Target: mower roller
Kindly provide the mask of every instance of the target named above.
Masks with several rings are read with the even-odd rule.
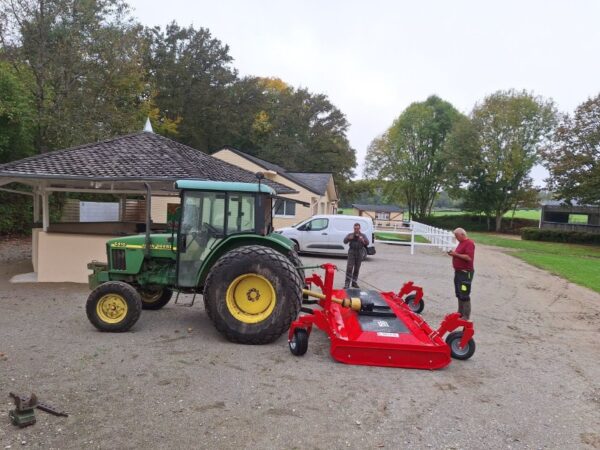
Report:
[[[437,330],[432,329],[415,310],[422,307],[422,289],[411,282],[405,283],[399,293],[357,289],[333,290],[334,273],[338,269],[332,263],[319,266],[325,270],[325,279],[314,273],[305,279],[308,287],[316,286],[321,289],[321,293],[304,289],[305,304],[314,304],[316,308],[303,307],[301,316],[291,324],[288,337],[291,352],[299,357],[307,352],[308,340],[314,325],[329,335],[331,356],[337,361],[349,364],[381,366],[422,369],[439,369],[448,365],[452,358],[465,360],[473,355],[475,348],[473,323],[463,319],[459,313],[447,314]],[[313,296],[317,301],[305,299]],[[456,331],[460,326],[462,331]]]

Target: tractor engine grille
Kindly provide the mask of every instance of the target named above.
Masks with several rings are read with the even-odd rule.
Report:
[[[123,249],[113,249],[112,252],[112,268],[115,270],[126,270],[126,265],[125,250]]]

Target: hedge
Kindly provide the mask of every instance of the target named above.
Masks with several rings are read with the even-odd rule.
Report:
[[[567,243],[586,244],[600,245],[600,234],[589,233],[577,231],[572,231],[553,229],[527,228],[522,228],[521,233],[522,239],[529,240],[555,242]]]
[[[24,195],[14,194],[4,192],[0,192],[0,235],[11,234],[25,234],[30,232],[32,224],[32,197]]]
[[[460,227],[468,231],[495,231],[495,218],[490,218],[490,228],[488,228],[488,223],[485,216],[470,214],[458,214],[454,215],[430,216],[419,221],[428,225],[440,228],[451,230]],[[522,228],[537,226],[539,222],[536,220],[517,218],[512,220],[512,227],[510,218],[503,218],[502,223],[502,232],[509,233],[514,233],[518,234]]]

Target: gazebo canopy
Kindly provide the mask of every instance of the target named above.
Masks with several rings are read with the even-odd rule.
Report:
[[[187,146],[148,131],[144,131],[103,141],[51,152],[0,165],[0,186],[16,183],[32,186],[32,192],[19,191],[0,187],[0,190],[32,195],[34,199],[34,220],[38,220],[41,199],[43,214],[43,228],[47,229],[49,220],[48,209],[48,195],[52,192],[80,192],[142,195],[146,193],[145,182],[150,185],[154,195],[175,195],[174,181],[184,179],[213,181],[258,182],[255,174],[213,157]],[[291,194],[297,191],[265,178],[262,182],[270,186],[279,194]]]
[[[255,174],[210,156],[192,148],[151,132],[142,132],[112,139],[51,152],[0,165],[0,185],[17,182],[34,186],[44,186],[47,190],[90,191],[101,193],[102,191],[145,190],[139,186],[144,182],[150,183],[155,191],[174,191],[173,182],[179,179],[191,179],[217,181],[257,182]],[[287,194],[295,192],[286,186],[265,179],[264,182],[274,188],[278,194]]]

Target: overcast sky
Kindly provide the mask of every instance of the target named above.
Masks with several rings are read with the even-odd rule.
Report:
[[[553,98],[561,111],[571,111],[580,103],[600,92],[600,1],[558,1],[449,1],[333,1],[241,1],[129,0],[138,19],[146,25],[164,25],[174,20],[179,24],[209,28],[214,36],[230,46],[230,53],[240,74],[280,78],[293,86],[328,95],[331,101],[345,113],[351,125],[348,134],[351,144],[357,151],[360,176],[367,146],[374,137],[383,132],[410,103],[437,94],[466,114],[486,95],[500,89],[527,89],[538,95]],[[532,173],[539,185],[545,173],[539,168]]]

